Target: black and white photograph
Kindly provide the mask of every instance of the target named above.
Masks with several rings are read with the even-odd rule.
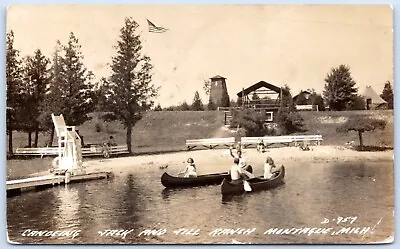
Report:
[[[110,245],[183,244],[385,244],[394,242],[395,213],[394,182],[394,56],[393,6],[360,4],[282,5],[262,4],[186,5],[15,4],[8,6],[6,14],[6,119],[6,222],[8,242],[12,244],[106,244]]]

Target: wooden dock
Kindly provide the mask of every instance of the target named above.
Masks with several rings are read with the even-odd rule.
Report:
[[[6,181],[7,196],[18,195],[23,191],[34,190],[39,190],[45,188],[52,187],[58,185],[65,184],[65,180],[66,180],[65,176],[59,175],[45,175],[47,176],[42,176],[23,179],[14,180]],[[73,175],[71,176],[69,184],[79,182],[91,180],[102,179],[108,178],[112,176],[112,172],[98,172],[94,173],[85,174],[77,175]]]

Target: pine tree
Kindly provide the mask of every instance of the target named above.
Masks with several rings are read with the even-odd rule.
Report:
[[[19,93],[22,80],[22,72],[21,63],[19,57],[19,51],[14,48],[14,35],[13,31],[9,31],[6,36],[6,81],[7,91],[6,89],[7,98],[6,102],[7,108],[6,123],[7,127],[8,141],[8,152],[11,156],[13,153],[13,138],[12,133],[16,128],[17,122],[15,113],[18,113],[19,108],[22,106],[20,102],[21,100]]]
[[[295,103],[294,102],[292,97],[291,90],[288,85],[285,85],[281,90],[281,95],[282,93],[281,99],[280,108],[279,112],[284,111],[292,112],[296,111]]]
[[[130,154],[132,151],[132,132],[133,126],[142,118],[142,113],[149,109],[153,103],[151,99],[157,95],[158,89],[151,82],[152,78],[151,71],[153,67],[150,62],[150,58],[141,54],[142,47],[139,35],[135,35],[138,24],[131,18],[125,18],[124,26],[120,30],[120,38],[115,46],[117,55],[113,57],[111,66],[112,72],[111,76],[102,86],[106,97],[102,106],[110,115],[106,115],[105,118],[118,120],[122,122],[127,129],[126,137],[126,141]]]
[[[35,133],[34,147],[37,147],[38,141],[38,136],[40,129],[40,120],[39,118],[45,95],[49,82],[49,65],[50,61],[43,55],[40,49],[37,49],[33,57],[29,56],[25,59],[23,74],[23,83],[22,87],[23,103],[24,108],[20,111],[21,117],[20,122],[23,126],[22,130],[28,132],[28,146],[31,147],[31,133]]]
[[[325,79],[326,85],[325,83],[325,88],[323,92],[324,98],[327,102],[331,110],[341,111],[346,109],[351,103],[357,95],[357,89],[355,86],[356,83],[351,76],[350,70],[349,66],[341,65],[337,68],[332,68],[331,73],[330,71]]]
[[[388,103],[388,107],[389,109],[393,109],[393,91],[390,80],[385,82],[384,88],[381,95],[380,96]]]
[[[182,111],[189,111],[190,110],[190,106],[188,105],[186,101],[182,101],[184,102],[181,104],[179,109]]]
[[[87,114],[93,111],[94,107],[93,98],[94,98],[92,89],[93,89],[94,84],[91,83],[93,76],[92,72],[88,71],[82,61],[84,57],[80,51],[81,47],[78,40],[71,31],[67,45],[63,46],[64,56],[59,58],[63,69],[59,72],[62,79],[58,82],[62,84],[58,86],[60,88],[62,99],[58,99],[63,102],[61,113],[65,119],[67,125],[79,125],[90,119]]]
[[[194,97],[192,105],[192,110],[195,111],[203,111],[204,109],[204,107],[201,99],[199,95],[198,91],[196,91]]]
[[[50,75],[49,84],[46,90],[45,98],[41,107],[41,114],[39,117],[42,129],[50,131],[50,137],[46,144],[51,147],[54,137],[55,128],[50,117],[52,113],[57,114],[63,114],[63,101],[61,101],[63,97],[63,88],[60,88],[60,86],[66,85],[64,77],[64,68],[62,64],[62,53],[63,49],[61,44],[59,40],[57,40],[54,52],[52,58],[52,65],[50,71]]]

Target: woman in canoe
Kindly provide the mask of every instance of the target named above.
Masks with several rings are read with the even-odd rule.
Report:
[[[184,171],[178,173],[178,175],[183,174],[185,178],[193,178],[197,177],[196,167],[193,159],[192,158],[188,158],[187,163],[187,165]]]
[[[270,179],[273,175],[273,168],[277,167],[276,166],[273,160],[270,156],[267,156],[266,160],[264,164],[264,179]]]

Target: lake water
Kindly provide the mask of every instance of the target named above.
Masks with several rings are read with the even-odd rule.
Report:
[[[286,165],[285,184],[271,190],[222,199],[219,185],[185,189],[165,190],[160,181],[162,170],[155,167],[141,172],[119,173],[109,180],[100,180],[57,187],[35,192],[27,192],[17,196],[7,198],[7,219],[9,241],[23,243],[70,244],[80,243],[103,244],[115,243],[131,244],[154,243],[158,244],[179,243],[222,243],[227,244],[235,242],[268,244],[283,243],[366,243],[385,240],[394,233],[394,183],[393,162],[347,163],[334,164],[314,163],[307,165]],[[233,235],[217,235],[216,229],[237,229]],[[193,235],[178,235],[173,232],[181,228],[192,229]],[[143,235],[146,229],[156,230],[160,235]],[[107,230],[125,230],[118,233],[107,233]],[[46,231],[60,231],[64,234],[46,233]],[[42,236],[38,236],[34,231],[42,231]],[[256,173],[261,173],[261,169],[256,169]],[[280,234],[285,229],[288,234]],[[243,235],[239,232],[248,232]]]

